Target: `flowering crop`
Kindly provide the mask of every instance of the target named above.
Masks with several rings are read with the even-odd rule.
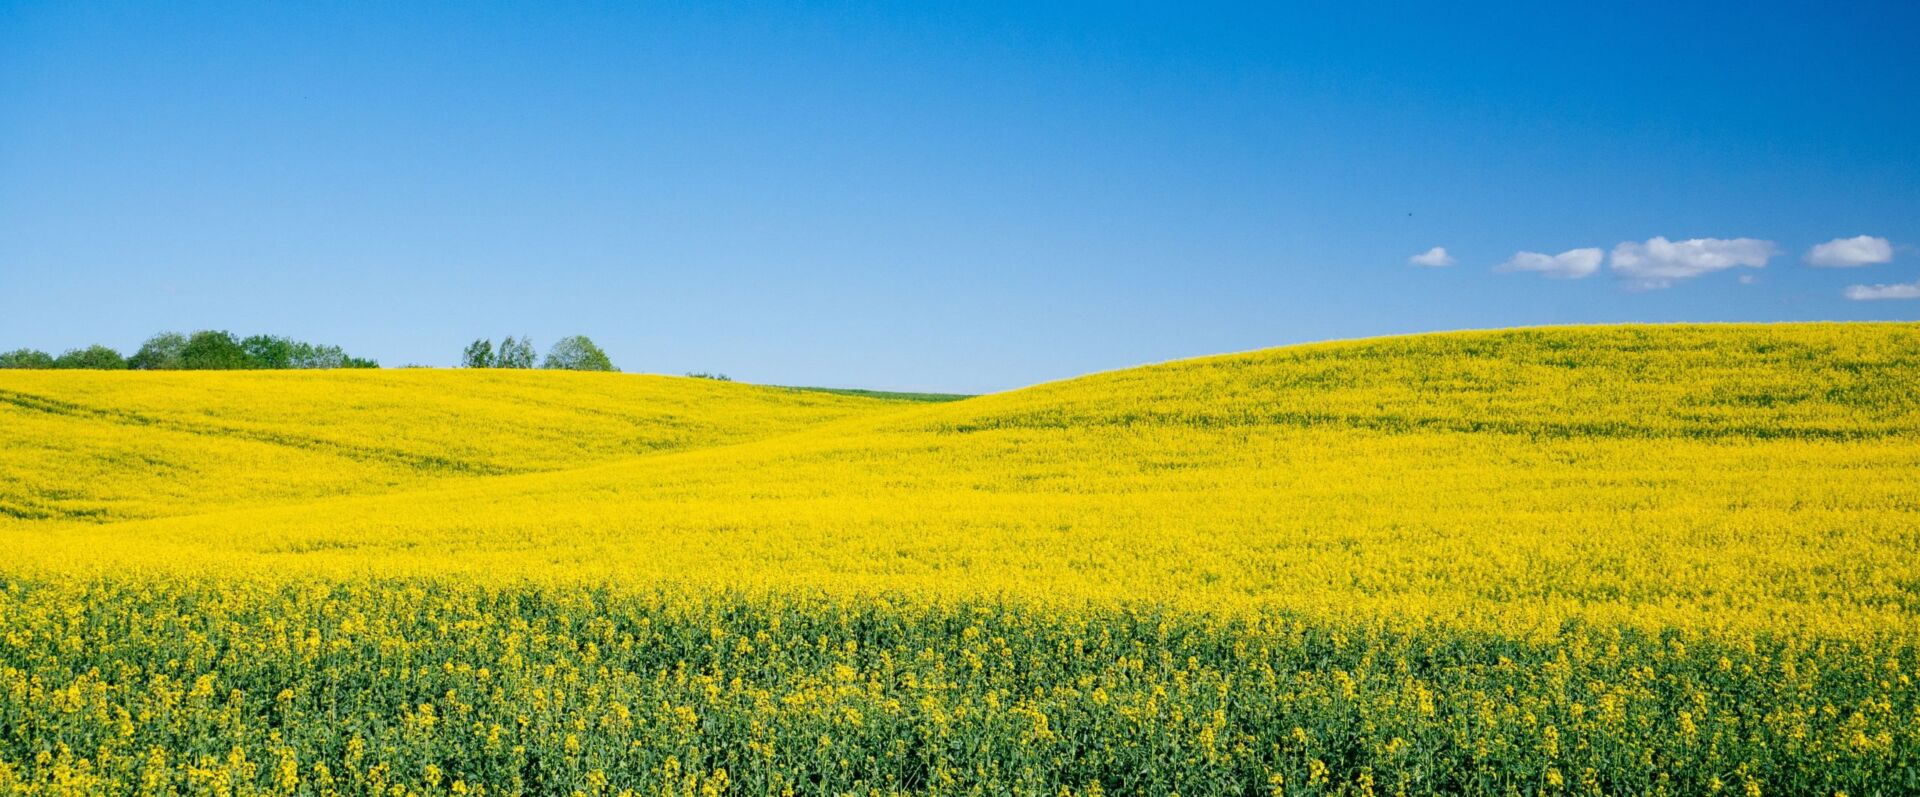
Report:
[[[0,377],[0,529],[11,519],[107,521],[205,512],[220,508],[280,504],[323,497],[384,492],[459,477],[537,472],[772,436],[839,419],[898,407],[895,402],[678,378],[558,372],[397,370],[190,372],[6,371]]]
[[[500,428],[511,404],[471,373],[403,375],[393,384],[313,374],[307,410],[256,374],[180,375],[162,386],[53,374],[31,385],[0,375],[0,400],[11,394],[157,419],[154,444],[122,419],[0,405],[3,448],[0,472],[26,475],[38,506],[108,506],[103,514],[20,514],[0,534],[0,787],[26,793],[1181,793],[1903,793],[1920,782],[1920,324],[1576,328],[1420,336],[1288,348],[1131,369],[944,405],[908,405],[682,380],[577,377],[539,425]],[[642,452],[588,437],[667,405],[699,421],[672,449]],[[197,478],[249,472],[245,451],[308,463],[198,504]],[[491,466],[437,469],[344,453],[333,443]],[[541,395],[553,374],[523,374],[514,389]],[[175,433],[173,422],[242,431]],[[384,410],[354,417],[376,388]]]

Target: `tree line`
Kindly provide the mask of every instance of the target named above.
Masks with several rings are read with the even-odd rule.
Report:
[[[218,370],[379,368],[377,361],[348,355],[341,347],[300,341],[273,335],[255,335],[241,338],[226,330],[203,330],[184,335],[173,331],[150,336],[132,356],[124,356],[111,347],[97,344],[81,349],[70,349],[56,357],[43,351],[26,348],[0,353],[0,368],[126,370]]]
[[[463,368],[534,368],[536,360],[535,347],[529,338],[508,336],[496,346],[490,339],[476,339],[464,349],[461,362]],[[544,360],[539,363],[539,368],[587,371],[617,371],[607,354],[585,335],[563,337],[550,348]]]
[[[241,338],[223,330],[204,330],[185,335],[169,331],[152,336],[131,357],[103,344],[68,350],[58,356],[28,348],[0,353],[0,368],[29,369],[159,370],[229,370],[379,368],[375,360],[351,356],[338,346],[315,344],[279,336],[257,335]],[[471,368],[536,368],[589,371],[617,371],[606,352],[584,335],[563,337],[550,348],[543,360],[538,358],[531,338],[508,336],[496,346],[490,339],[475,340],[463,352],[461,366]]]

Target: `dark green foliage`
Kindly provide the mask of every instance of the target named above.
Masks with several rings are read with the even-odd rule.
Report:
[[[123,370],[127,368],[127,361],[115,350],[107,346],[95,344],[84,349],[71,349],[62,354],[54,363],[53,367],[69,369]]]
[[[163,332],[150,337],[129,360],[129,368],[144,370],[169,370],[182,368],[181,357],[187,343],[187,337],[174,332]]]
[[[468,345],[463,353],[461,366],[467,368],[488,368],[495,367],[496,361],[493,346],[490,339],[477,339]]]
[[[729,382],[733,381],[730,377],[722,373],[694,372],[689,372],[685,375],[690,378],[707,379],[717,381]]]
[[[562,338],[551,348],[542,365],[542,368],[584,371],[616,371],[607,354],[584,335],[577,335]]]
[[[251,367],[266,369],[283,369],[297,367],[292,365],[296,345],[302,345],[284,337],[268,335],[253,335],[241,341],[241,346],[251,363]]]
[[[0,353],[0,368],[9,369],[45,369],[55,367],[55,361],[53,357],[44,351],[23,348],[17,350]]]
[[[194,369],[209,370],[378,368],[377,361],[350,356],[339,346],[315,344],[274,335],[255,335],[240,339],[226,331],[196,331],[190,337],[170,332],[156,335],[149,339],[134,356],[126,361],[126,367],[148,370]]]
[[[222,330],[201,330],[191,335],[181,353],[180,367],[189,370],[236,370],[256,367],[241,343],[232,333]]]
[[[523,337],[517,339],[510,336],[502,340],[495,358],[495,367],[504,368],[534,368],[536,360],[536,352],[529,338]]]

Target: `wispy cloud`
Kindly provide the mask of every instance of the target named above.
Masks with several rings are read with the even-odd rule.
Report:
[[[1599,247],[1573,249],[1556,255],[1526,251],[1518,252],[1507,261],[1495,267],[1496,272],[1526,272],[1539,273],[1548,277],[1567,279],[1576,279],[1589,276],[1597,271],[1604,257],[1604,252]]]
[[[1778,252],[1772,241],[1747,238],[1725,239],[1710,238],[1692,239],[1675,242],[1662,237],[1655,237],[1643,243],[1623,241],[1612,250],[1611,268],[1615,274],[1632,282],[1635,287],[1653,289],[1669,287],[1672,282],[1738,266],[1761,268]]]
[[[1450,267],[1456,265],[1458,261],[1453,257],[1449,255],[1444,247],[1436,246],[1425,252],[1408,258],[1408,265],[1420,267]]]
[[[1858,301],[1903,299],[1920,299],[1920,282],[1908,283],[1865,285],[1853,285],[1846,288],[1844,294],[1847,299]]]
[[[1804,261],[1812,266],[1844,268],[1886,263],[1892,261],[1892,247],[1888,239],[1864,235],[1850,238],[1840,238],[1814,246],[1805,254]]]

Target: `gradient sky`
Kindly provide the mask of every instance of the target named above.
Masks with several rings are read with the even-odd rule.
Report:
[[[591,335],[629,372],[721,371],[751,382],[966,391],[996,390],[1145,362],[1313,340],[1458,328],[1589,322],[1920,318],[1920,300],[1849,301],[1846,286],[1920,279],[1920,4],[1413,4],[1331,3],[1281,10],[1179,3],[768,5],[0,3],[0,348],[133,347],[159,329],[227,328],[335,343],[388,364],[450,365],[473,337]],[[1772,240],[1770,261],[1650,285],[1603,266],[1583,280],[1495,270],[1521,250],[1550,254],[1660,237]],[[1812,268],[1802,258],[1814,244],[1865,234],[1892,242],[1892,261],[1853,268]],[[1458,265],[1416,268],[1408,257],[1442,245]]]

